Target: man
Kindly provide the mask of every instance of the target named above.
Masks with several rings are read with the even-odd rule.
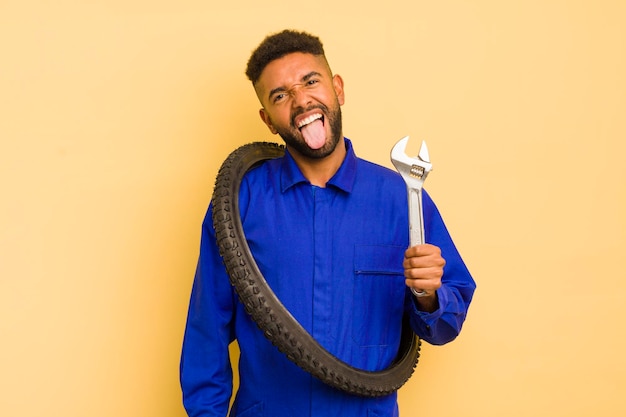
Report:
[[[460,331],[476,286],[457,251],[431,198],[423,193],[426,244],[409,247],[407,201],[405,183],[396,172],[355,157],[351,141],[343,137],[340,107],[344,104],[344,85],[341,76],[332,74],[319,38],[306,33],[287,30],[267,37],[251,55],[246,72],[261,103],[260,117],[272,133],[280,135],[286,145],[285,157],[267,161],[247,173],[241,183],[239,198],[240,214],[250,250],[272,290],[298,322],[331,354],[359,369],[376,371],[387,368],[397,355],[402,318],[406,313],[416,334],[431,344],[444,344],[454,339]],[[397,394],[371,398],[353,395],[329,386],[296,366],[271,344],[248,315],[230,284],[216,245],[210,206],[203,227],[200,256],[193,286],[181,359],[181,382],[184,404],[190,416],[226,416],[232,391],[232,374],[227,346],[236,339],[240,347],[239,386],[230,416],[314,416],[319,417],[398,416]],[[417,298],[410,288],[426,293]]]

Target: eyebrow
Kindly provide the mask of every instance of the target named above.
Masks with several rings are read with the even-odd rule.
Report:
[[[315,76],[321,76],[321,73],[320,73],[316,71],[311,71],[311,72],[302,77],[301,82],[303,83]],[[272,96],[277,93],[287,91],[287,88],[283,86],[279,87],[278,87],[271,90],[268,95],[268,99],[271,99]]]

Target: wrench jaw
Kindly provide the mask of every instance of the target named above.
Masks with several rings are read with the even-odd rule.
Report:
[[[406,136],[396,143],[391,152],[391,160],[394,165],[405,181],[408,187],[421,190],[424,181],[432,169],[432,164],[430,163],[428,149],[425,142],[422,142],[419,153],[417,157],[409,157],[406,153],[406,147],[410,136]]]

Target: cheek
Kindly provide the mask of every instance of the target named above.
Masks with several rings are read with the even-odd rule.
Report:
[[[323,97],[317,97],[317,99],[320,103],[324,103],[329,108],[333,108],[337,105],[342,106],[344,103],[344,99],[343,95],[337,95],[334,90],[326,92]]]
[[[283,112],[275,112],[270,116],[268,118],[269,123],[267,124],[273,134],[278,134],[276,133],[291,131],[292,129],[290,114],[287,110]]]
[[[274,114],[274,118],[272,119],[276,124],[276,126],[279,126],[283,128],[290,128],[291,126],[291,112],[289,109],[285,108],[278,111]]]

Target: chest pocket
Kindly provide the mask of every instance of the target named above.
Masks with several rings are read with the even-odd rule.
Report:
[[[384,346],[397,344],[400,336],[404,306],[405,285],[404,272],[402,265],[405,248],[399,246],[383,245],[355,245],[353,300],[354,304],[353,329],[353,338],[358,345],[362,347]]]

